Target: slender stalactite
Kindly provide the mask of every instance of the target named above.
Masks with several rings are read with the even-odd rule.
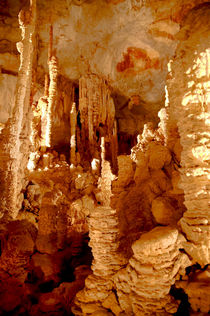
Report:
[[[106,136],[106,140],[111,144],[113,139],[112,138],[114,125],[115,113],[115,106],[108,86],[104,79],[92,74],[84,76],[80,80],[80,96],[79,103],[80,117],[82,128],[82,141],[88,145],[92,158],[100,158],[100,137],[107,135]],[[110,150],[114,153],[114,149]]]
[[[51,23],[49,33],[49,40],[48,55],[48,62],[50,61],[53,55],[53,27]]]
[[[45,74],[45,83],[44,92],[44,96],[47,97],[49,96],[49,75],[47,74]]]
[[[86,81],[85,78],[82,77],[79,82],[79,105],[80,115],[80,119],[82,126],[82,142],[86,143],[86,136],[88,133],[88,122],[87,118],[88,116],[87,91]]]
[[[30,98],[33,60],[35,43],[36,4],[36,0],[30,0],[30,8],[27,10],[22,10],[19,14],[19,23],[22,34],[22,40],[18,44],[18,49],[20,53],[20,64],[16,89],[16,98],[12,116],[7,123],[3,133],[1,134],[0,145],[1,150],[0,154],[1,158],[0,160],[1,194],[0,200],[1,210],[1,215],[6,214],[12,217],[16,217],[21,206],[23,198],[22,189],[26,184],[25,175],[25,169],[27,165],[29,153],[29,140],[31,121],[26,119],[30,110]]]
[[[117,121],[115,120],[114,122],[113,131],[110,142],[111,142],[111,147],[112,161],[112,165],[115,172],[117,171],[117,164],[118,148],[118,143],[117,126]]]

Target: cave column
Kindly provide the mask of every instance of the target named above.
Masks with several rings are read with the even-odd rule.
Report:
[[[71,126],[70,141],[70,161],[71,165],[76,165],[76,129],[77,119],[76,104],[74,103],[73,102],[72,107],[70,113],[70,122]]]
[[[36,0],[30,0],[30,8],[21,10],[19,14],[19,23],[22,34],[22,39],[17,46],[20,53],[20,64],[16,89],[15,103],[12,116],[8,121],[1,135],[0,142],[0,203],[1,207],[0,212],[0,216],[7,214],[15,219],[21,206],[23,198],[21,191],[26,186],[25,172],[28,161],[30,141],[29,140],[30,130],[32,115],[30,108],[30,100],[32,76],[33,59],[35,50],[35,34],[36,12]]]
[[[181,157],[181,177],[180,186],[184,190],[185,204],[187,210],[180,221],[182,230],[186,236],[188,241],[185,244],[185,250],[193,260],[203,266],[210,262],[210,214],[209,210],[210,192],[209,178],[210,170],[209,162],[210,156],[210,111],[209,69],[210,53],[208,36],[209,22],[209,9],[204,7],[191,13],[183,28],[180,33],[182,39],[177,47],[176,57],[171,66],[171,79],[168,80],[168,87],[170,107],[170,113],[173,113],[174,119],[177,123],[182,148]],[[187,28],[188,33],[184,33]]]
[[[84,290],[78,293],[75,300],[75,308],[73,311],[75,315],[81,315],[85,315],[89,311],[94,312],[98,310],[106,311],[106,307],[112,310],[113,306],[109,306],[110,300],[117,306],[118,314],[121,312],[121,308],[119,307],[114,294],[114,275],[127,263],[127,259],[119,252],[119,224],[117,211],[110,206],[111,202],[112,192],[111,190],[112,182],[115,178],[111,170],[110,163],[105,158],[106,155],[105,150],[105,141],[104,137],[101,137],[101,177],[99,180],[100,195],[101,205],[94,208],[90,211],[89,226],[89,232],[90,240],[89,244],[92,249],[93,258],[92,267],[93,274],[87,277]]]
[[[58,60],[55,54],[55,52],[53,52],[53,28],[51,24],[50,31],[50,36],[48,64],[49,68],[49,77],[50,81],[49,82],[49,89],[48,104],[46,118],[46,125],[47,123],[46,130],[46,134],[45,138],[46,142],[46,147],[51,147],[53,143],[53,123],[54,113],[56,108],[57,98],[57,91],[58,71]]]

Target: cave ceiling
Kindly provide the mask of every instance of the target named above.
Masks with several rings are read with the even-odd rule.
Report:
[[[47,59],[49,40],[49,25],[53,24],[53,43],[59,62],[59,66],[61,74],[75,81],[79,79],[82,75],[88,72],[97,74],[105,78],[113,89],[118,93],[127,97],[134,95],[139,95],[142,101],[156,110],[160,108],[164,101],[164,89],[167,71],[167,63],[174,54],[176,46],[176,34],[179,30],[179,23],[173,19],[171,19],[167,7],[167,12],[156,12],[155,7],[142,5],[141,1],[106,1],[102,0],[96,1],[72,1],[68,0],[64,1],[57,0],[50,2],[39,2],[38,7],[39,11],[38,15],[39,19],[38,25],[39,43],[39,66],[47,72]]]

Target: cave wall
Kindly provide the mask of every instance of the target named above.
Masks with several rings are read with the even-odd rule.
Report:
[[[14,3],[6,1],[1,1],[0,8],[1,15],[0,30],[1,35],[0,38],[0,54],[1,76],[1,85],[0,108],[0,123],[5,124],[9,117],[11,117],[13,106],[14,108],[15,96],[15,89],[17,81],[17,77],[19,66],[19,54],[16,45],[17,42],[21,40],[21,33],[19,29],[18,18],[18,14],[20,10],[21,6],[18,0]],[[0,126],[3,127],[4,125]]]

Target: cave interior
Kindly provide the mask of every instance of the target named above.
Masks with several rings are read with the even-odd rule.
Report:
[[[23,316],[65,315],[86,316],[171,316],[207,316],[210,312],[210,81],[210,1],[204,0],[0,0],[0,315]]]

